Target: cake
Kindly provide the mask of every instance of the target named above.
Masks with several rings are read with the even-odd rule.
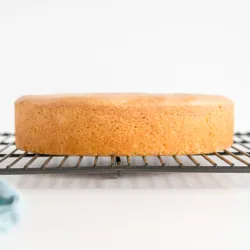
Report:
[[[43,154],[66,155],[108,156],[115,155],[121,156],[138,155],[148,156],[153,155],[180,155],[210,153],[230,147],[233,143],[234,121],[234,105],[232,101],[225,97],[213,95],[181,94],[144,94],[100,94],[42,95],[23,96],[15,101],[15,116],[16,144],[17,148],[25,151]]]

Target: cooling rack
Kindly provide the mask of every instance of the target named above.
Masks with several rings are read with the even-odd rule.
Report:
[[[15,146],[15,135],[11,133],[0,133],[0,175],[27,174],[77,173],[116,173],[120,175],[125,172],[208,172],[231,173],[250,172],[250,133],[235,133],[234,140],[234,144],[229,149],[211,154],[207,154],[179,156],[175,155],[171,156],[113,156],[107,157],[97,156],[93,157],[87,156],[59,156],[35,154],[18,150]]]

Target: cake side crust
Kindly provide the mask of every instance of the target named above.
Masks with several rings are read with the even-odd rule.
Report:
[[[82,97],[78,101],[79,95],[75,100],[74,96],[60,98],[56,97],[43,97],[46,101],[33,97],[24,97],[17,100],[15,104],[16,138],[17,148],[30,152],[59,155],[100,155],[104,156],[115,155],[179,155],[208,153],[229,148],[233,144],[234,121],[234,104],[226,98],[216,96],[215,98],[210,96],[205,98],[185,95],[181,97],[184,103],[180,104],[180,96],[174,100],[174,96],[142,96],[138,99],[137,95],[127,97],[123,95],[119,97],[113,96],[118,100],[114,103],[110,95],[106,97]]]

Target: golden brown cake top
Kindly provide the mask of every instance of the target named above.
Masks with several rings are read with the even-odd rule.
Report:
[[[182,106],[189,106],[212,105],[220,105],[234,104],[231,100],[225,97],[218,95],[189,94],[160,94],[138,93],[97,93],[93,94],[66,94],[44,95],[26,95],[21,97],[16,100],[16,103],[22,103],[22,102],[41,105],[41,104],[48,105],[52,104],[63,105],[87,104],[90,105],[104,105],[131,106],[140,105],[147,106],[158,105],[163,106],[167,105]]]

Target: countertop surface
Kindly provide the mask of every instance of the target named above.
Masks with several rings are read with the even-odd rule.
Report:
[[[250,202],[249,175],[204,175],[194,174],[188,175],[174,174],[169,176],[171,185],[164,186],[161,177],[159,182],[155,181],[156,176],[145,178],[159,184],[153,188],[146,185],[142,178],[137,178],[137,182],[143,185],[126,187],[132,181],[125,178],[119,179],[104,179],[99,181],[89,178],[87,186],[77,186],[74,182],[79,183],[79,179],[65,183],[64,176],[58,179],[53,187],[45,184],[53,182],[49,177],[40,177],[43,181],[32,188],[31,183],[38,183],[34,177],[19,177],[22,182],[16,182],[27,202],[27,209],[20,224],[7,234],[1,237],[1,249],[7,250],[26,249],[24,250],[65,249],[153,249],[210,249],[237,249],[246,250],[250,248],[249,235],[250,213]],[[114,182],[120,183],[120,187],[106,185]],[[10,181],[14,184],[14,178],[6,177]],[[224,179],[224,187],[219,185]],[[184,182],[184,187],[180,184]]]
[[[189,190],[185,189],[171,190],[93,190],[57,190],[21,190],[30,204],[20,225],[13,230],[1,240],[5,250],[22,249],[28,250],[61,249],[152,249],[217,249],[249,249],[250,245],[248,238],[249,234],[250,211],[250,191],[246,190],[195,189]]]

